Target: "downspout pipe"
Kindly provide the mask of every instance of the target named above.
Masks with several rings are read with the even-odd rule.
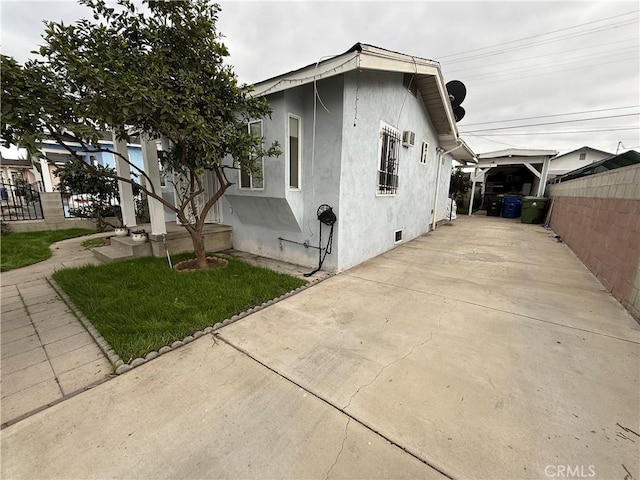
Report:
[[[437,203],[439,194],[440,186],[440,178],[444,156],[462,147],[462,143],[458,141],[458,145],[450,150],[445,151],[440,147],[438,147],[438,167],[436,179],[436,186],[434,200],[433,204],[434,206],[432,222],[431,229],[434,230],[436,229],[437,217]]]

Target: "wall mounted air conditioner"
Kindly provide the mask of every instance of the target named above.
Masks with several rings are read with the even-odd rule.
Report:
[[[403,131],[402,141],[402,145],[405,147],[413,147],[415,144],[415,132],[409,131]]]

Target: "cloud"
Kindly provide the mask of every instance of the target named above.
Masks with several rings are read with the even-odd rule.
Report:
[[[424,1],[417,2],[361,1],[318,2],[300,1],[223,1],[218,26],[230,51],[230,61],[242,82],[253,83],[314,63],[324,56],[343,53],[356,42],[368,43],[391,50],[440,61],[446,80],[460,79],[467,85],[468,94],[464,106],[468,113],[458,127],[464,131],[466,124],[540,115],[549,115],[640,104],[638,9],[636,2],[587,2],[565,1],[550,2]],[[23,61],[41,41],[42,19],[72,21],[87,15],[88,9],[71,1],[2,1],[2,52]],[[570,135],[479,137],[465,138],[478,152],[499,149],[498,141],[523,147],[568,150],[586,145],[610,151],[621,140],[627,146],[640,146],[640,134],[636,131],[607,131]],[[638,126],[638,116],[597,123],[603,126]],[[550,128],[558,132],[585,129],[585,125],[561,125]]]

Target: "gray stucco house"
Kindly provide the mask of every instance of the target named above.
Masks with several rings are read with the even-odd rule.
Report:
[[[322,234],[322,248],[326,248],[331,226],[320,224],[317,218],[318,206],[330,205],[338,218],[334,225],[332,248],[323,265],[324,270],[342,271],[427,232],[445,217],[452,159],[463,163],[475,161],[474,154],[459,137],[451,105],[438,62],[394,52],[365,44],[357,44],[345,53],[256,84],[253,94],[267,99],[273,110],[271,118],[255,119],[247,127],[264,137],[266,144],[279,141],[283,153],[278,158],[258,159],[256,174],[237,173],[237,183],[228,189],[222,200],[222,222],[233,227],[233,244],[236,249],[313,268],[318,267],[318,245]]]

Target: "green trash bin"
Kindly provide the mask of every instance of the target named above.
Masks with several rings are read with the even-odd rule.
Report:
[[[532,224],[541,223],[544,219],[547,204],[549,199],[544,197],[524,196],[522,203],[521,222],[523,223]]]

